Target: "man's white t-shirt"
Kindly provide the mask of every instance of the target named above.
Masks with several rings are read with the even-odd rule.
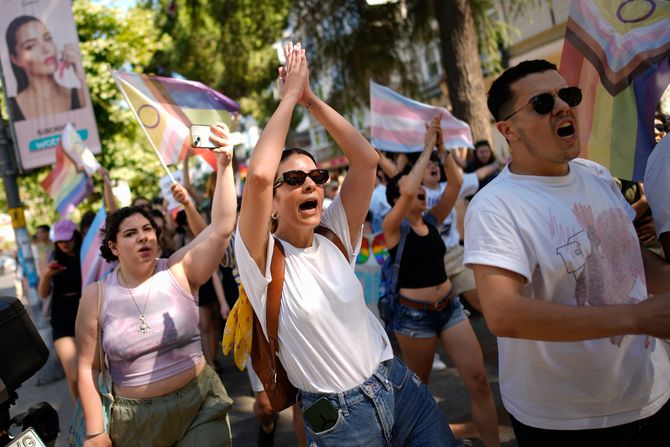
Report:
[[[440,233],[447,249],[457,246],[460,242],[460,234],[456,224],[457,214],[454,206],[446,217],[440,230]],[[458,196],[459,199],[473,195],[478,191],[479,186],[479,182],[475,173],[466,173],[462,175],[463,181]],[[438,188],[433,189],[424,185],[426,192],[426,201],[428,209],[432,208],[440,199],[448,182],[440,182]]]
[[[558,177],[515,175],[506,167],[499,176],[475,196],[466,213],[465,263],[495,266],[521,274],[527,282],[522,291],[524,296],[572,306],[599,306],[640,302],[647,297],[645,277],[637,236],[631,221],[636,214],[625,201],[607,170],[598,164],[577,158],[569,163],[569,175]],[[651,416],[670,399],[670,362],[662,341],[646,336],[627,335],[579,342],[549,342],[499,337],[500,390],[505,408],[523,424],[544,429],[573,430],[611,427]]]
[[[665,232],[670,232],[670,134],[668,134],[656,145],[647,161],[646,169],[644,177],[645,193],[652,212],[657,234],[659,236]]]
[[[278,331],[280,359],[292,384],[301,390],[319,393],[329,393],[346,391],[360,384],[373,374],[380,362],[393,358],[392,346],[382,326],[365,304],[363,289],[354,272],[355,260],[361,241],[360,234],[355,245],[351,246],[347,217],[338,194],[329,208],[323,212],[321,224],[335,232],[342,241],[350,255],[348,261],[331,241],[315,233],[312,246],[305,248],[295,247],[285,241],[281,240],[285,253],[285,273]],[[270,234],[265,272],[261,272],[246,248],[238,228],[235,243],[235,251],[242,283],[264,331],[267,335],[265,322],[267,285],[272,281],[270,267],[274,244]]]

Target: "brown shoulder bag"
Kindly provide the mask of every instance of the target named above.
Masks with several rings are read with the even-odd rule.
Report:
[[[277,357],[278,347],[278,324],[284,279],[285,259],[284,249],[278,239],[274,238],[274,248],[270,267],[272,279],[267,289],[266,318],[268,340],[254,311],[252,343],[250,354],[253,368],[260,379],[274,411],[279,412],[293,405],[296,400],[297,390],[289,381],[285,369]],[[348,260],[347,250],[342,242],[336,234],[326,227],[319,226],[314,231],[332,241]]]

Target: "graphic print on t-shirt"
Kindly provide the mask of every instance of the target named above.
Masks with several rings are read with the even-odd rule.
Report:
[[[561,257],[567,272],[575,276],[575,301],[578,306],[595,306],[636,303],[646,297],[646,284],[641,257],[633,255],[639,251],[638,240],[630,230],[630,220],[621,208],[608,208],[595,216],[592,207],[585,204],[575,203],[572,208],[572,212],[581,226],[580,230],[569,236],[566,243],[556,248],[556,254]],[[610,337],[611,343],[619,345],[622,337]]]

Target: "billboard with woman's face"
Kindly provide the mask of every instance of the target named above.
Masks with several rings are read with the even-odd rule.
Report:
[[[58,143],[63,129],[68,122],[72,122],[87,147],[95,153],[100,153],[100,144],[95,119],[87,86],[76,28],[73,17],[71,0],[0,0],[0,58],[8,110],[13,127],[21,166],[25,170],[55,163],[54,149]]]

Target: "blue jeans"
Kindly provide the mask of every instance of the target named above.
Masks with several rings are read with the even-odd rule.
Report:
[[[337,421],[333,427],[322,432],[314,432],[305,419],[305,429],[309,445],[346,447],[401,446],[439,446],[460,447],[463,443],[455,438],[442,414],[426,386],[397,358],[380,363],[373,375],[357,387],[341,393],[323,394],[300,391],[298,397],[298,404],[303,412],[321,397],[326,397],[338,412]]]
[[[394,331],[402,335],[415,338],[428,338],[439,337],[442,332],[467,319],[465,311],[460,301],[460,297],[453,298],[450,306],[440,311],[424,310],[406,306],[399,303],[396,306],[396,310],[394,320]],[[415,301],[405,297],[403,298]]]

